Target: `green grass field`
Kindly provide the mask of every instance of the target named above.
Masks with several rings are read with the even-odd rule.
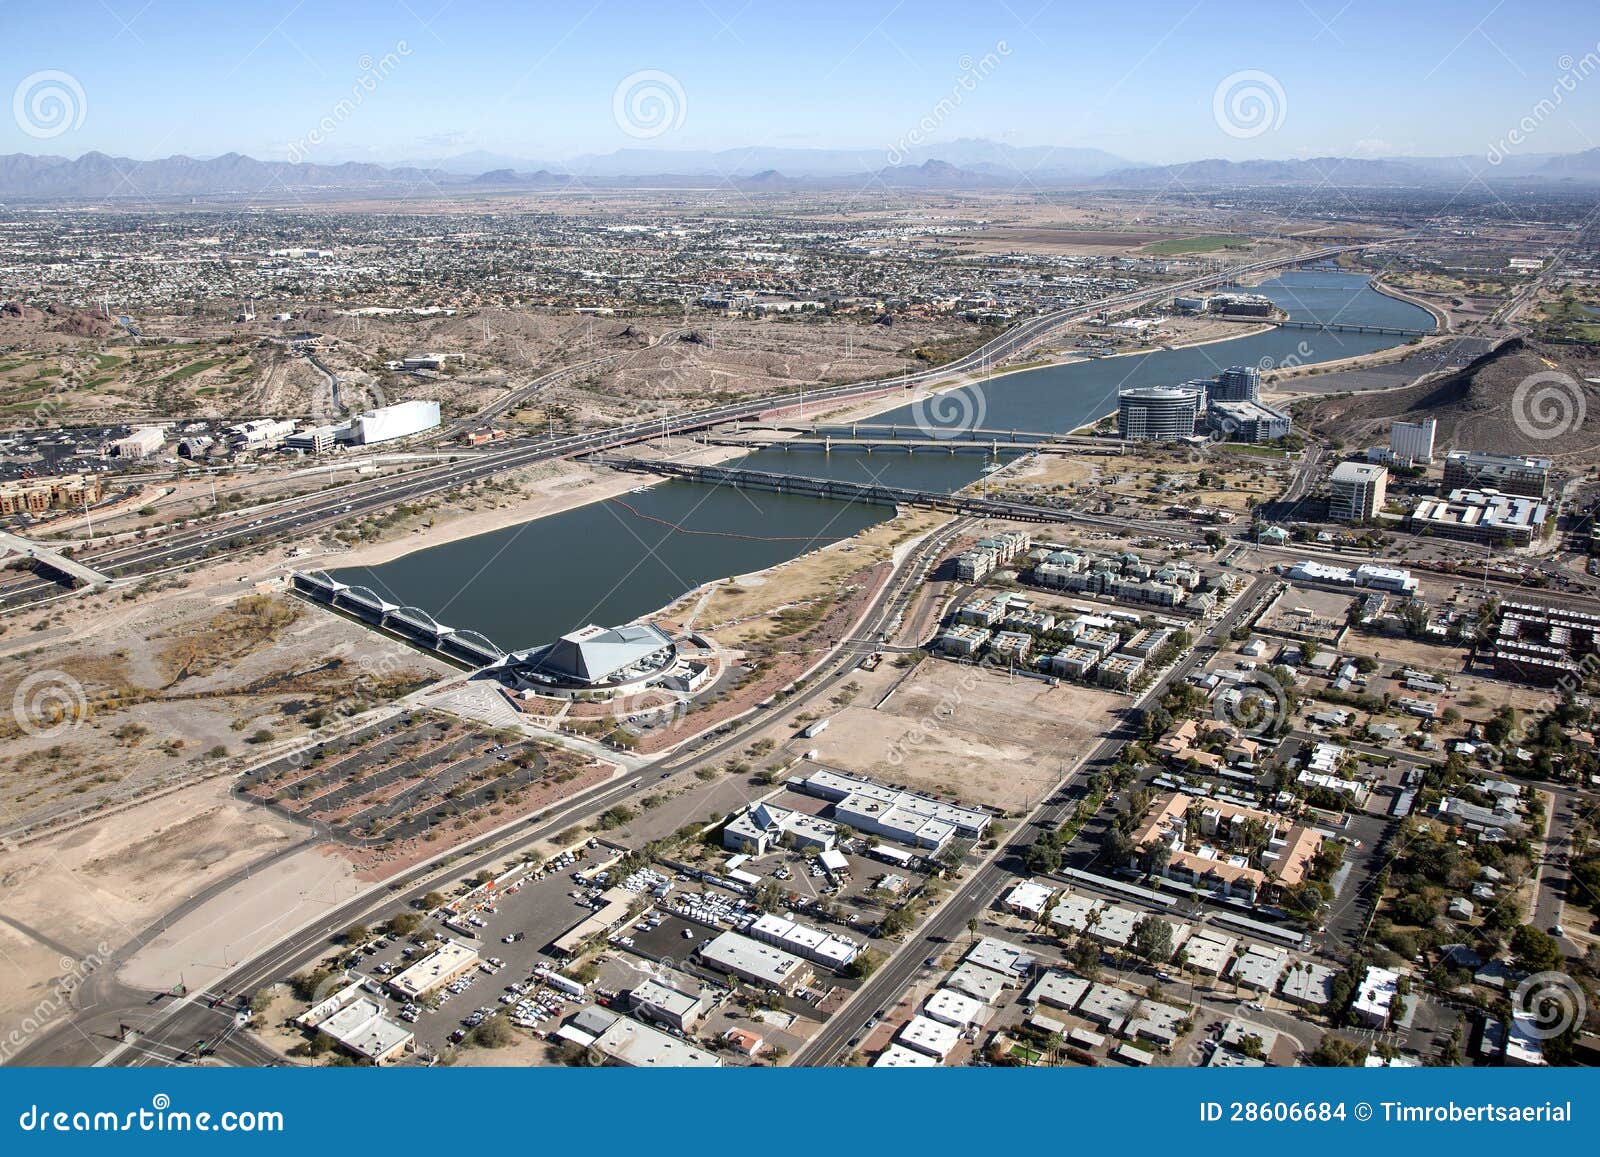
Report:
[[[1250,245],[1251,241],[1249,237],[1224,235],[1203,235],[1194,237],[1176,238],[1150,244],[1144,247],[1141,252],[1153,255],[1173,255],[1215,252],[1229,247]]]

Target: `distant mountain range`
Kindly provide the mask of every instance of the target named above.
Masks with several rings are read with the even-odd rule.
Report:
[[[351,162],[326,164],[262,161],[235,153],[204,159],[180,156],[142,162],[91,151],[76,159],[22,154],[0,155],[0,198],[15,200],[107,200],[136,202],[188,198],[259,201],[492,192],[565,187],[733,187],[751,191],[888,187],[951,191],[1074,186],[1108,188],[1218,188],[1251,186],[1446,187],[1468,181],[1600,184],[1600,147],[1576,154],[1509,157],[1496,166],[1483,157],[1324,158],[1244,161],[1205,160],[1165,166],[1136,165],[1097,149],[1022,148],[970,139],[891,158],[882,150],[767,149],[683,152],[635,148],[558,163],[539,163],[481,153],[402,165]]]

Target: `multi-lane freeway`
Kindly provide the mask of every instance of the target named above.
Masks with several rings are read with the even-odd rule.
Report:
[[[459,459],[398,476],[349,483],[341,487],[275,503],[267,514],[245,511],[234,517],[167,530],[152,541],[80,552],[78,559],[117,580],[195,564],[203,553],[224,554],[266,541],[295,539],[340,522],[447,491],[463,484],[552,459],[614,449],[654,438],[695,432],[725,423],[798,408],[825,405],[896,391],[938,386],[1021,353],[1064,326],[1110,310],[1133,308],[1170,295],[1262,272],[1322,260],[1362,246],[1325,247],[1096,300],[1082,306],[1050,312],[1019,323],[985,345],[943,366],[894,378],[836,386],[730,404],[583,433],[517,440],[480,452],[464,451]],[[60,594],[61,588],[50,580],[31,575],[0,583],[0,613]],[[569,375],[587,372],[616,355],[558,370],[520,391],[519,395]],[[488,409],[488,420],[517,401],[509,396]]]

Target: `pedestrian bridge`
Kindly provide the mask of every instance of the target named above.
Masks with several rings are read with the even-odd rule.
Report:
[[[391,602],[366,586],[344,583],[319,570],[291,573],[292,586],[298,592],[421,644],[442,654],[478,665],[491,666],[503,661],[508,653],[479,632],[454,628],[440,622],[423,609]]]

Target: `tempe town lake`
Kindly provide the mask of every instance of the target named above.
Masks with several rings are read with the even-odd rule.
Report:
[[[647,488],[504,529],[415,551],[378,566],[331,571],[339,581],[369,586],[392,601],[421,608],[458,630],[475,629],[506,649],[539,645],[587,623],[621,624],[656,611],[703,582],[765,569],[893,517],[888,508],[667,480]],[[1390,335],[1277,328],[1212,344],[1049,366],[1007,374],[928,401],[893,409],[869,419],[876,424],[915,425],[919,408],[932,416],[981,414],[984,429],[1068,432],[1115,410],[1118,390],[1214,376],[1229,365],[1268,366],[1332,361],[1389,348],[1408,339]],[[924,489],[956,490],[978,479],[987,462],[981,455],[771,449],[752,453],[729,464],[818,477],[847,478]],[[1428,311],[1375,291],[1362,275],[1309,270],[1285,274],[1256,288],[1290,313],[1291,320],[1431,330]]]

